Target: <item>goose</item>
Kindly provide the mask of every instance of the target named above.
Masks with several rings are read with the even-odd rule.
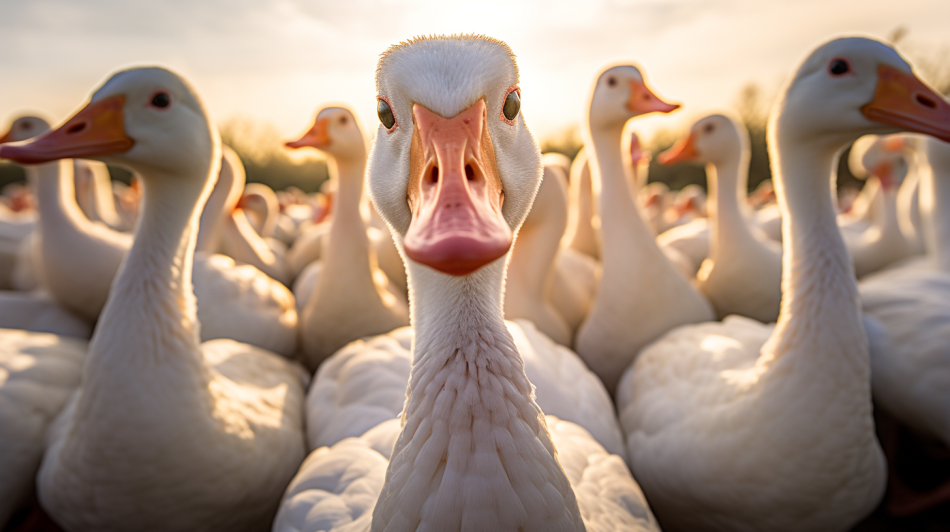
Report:
[[[947,116],[950,106],[913,76],[910,65],[892,48],[875,40],[854,37],[831,40],[810,53],[781,92],[769,120],[768,139],[777,197],[783,212],[783,298],[778,322],[774,327],[736,316],[723,321],[676,328],[643,351],[622,378],[617,401],[634,471],[666,531],[703,530],[846,531],[876,507],[885,491],[886,462],[875,436],[871,400],[871,372],[867,339],[850,258],[836,223],[836,209],[830,184],[839,153],[860,135],[910,129],[950,138]]]
[[[844,235],[855,265],[856,274],[859,279],[865,276],[906,258],[914,254],[914,244],[902,230],[898,212],[898,193],[908,169],[902,150],[888,149],[886,138],[874,135],[868,135],[857,140],[852,147],[849,156],[849,166],[854,176],[865,177],[876,191],[871,200],[875,204],[871,208],[875,213],[869,228],[859,234],[848,232]]]
[[[517,243],[513,246],[507,272],[504,306],[505,318],[510,319],[522,318],[530,321],[541,331],[554,341],[565,346],[572,345],[573,330],[552,302],[550,296],[552,286],[555,281],[555,262],[559,252],[559,244],[565,228],[567,211],[565,178],[560,168],[553,166],[543,166],[543,176],[532,207],[520,229]]]
[[[950,444],[950,429],[947,392],[950,375],[950,354],[945,345],[950,326],[950,307],[947,296],[950,291],[950,243],[946,229],[950,224],[947,214],[950,200],[950,144],[930,137],[917,141],[921,189],[929,192],[922,199],[924,232],[929,238],[929,257],[868,276],[859,285],[863,310],[880,324],[886,334],[887,348],[871,352],[872,388],[876,405],[924,438],[937,440],[944,445]],[[891,472],[887,507],[892,514],[900,516],[910,515],[950,500],[950,482],[945,482],[924,493],[916,493],[903,483],[896,471]]]
[[[654,234],[641,217],[625,178],[620,141],[625,123],[632,117],[650,112],[670,112],[679,107],[662,101],[647,89],[640,71],[632,65],[621,65],[605,69],[596,79],[590,100],[587,124],[584,130],[585,144],[589,151],[594,194],[599,200],[603,258],[600,284],[588,314],[578,330],[574,349],[603,381],[613,395],[621,374],[643,347],[674,327],[682,324],[711,320],[714,314],[708,302],[670,262],[656,243]]]
[[[95,322],[103,309],[116,273],[132,245],[132,235],[111,229],[104,224],[90,221],[82,212],[75,201],[73,164],[71,160],[58,160],[24,167],[36,191],[38,210],[41,212],[39,231],[31,240],[23,243],[20,259],[59,305],[87,322]],[[232,259],[221,255],[198,254],[194,264],[194,287],[199,301],[199,315],[202,339],[231,338],[290,356],[296,349],[296,322],[298,321],[292,293],[278,282],[265,276],[253,266],[237,266]],[[205,218],[213,221],[221,215],[214,215]],[[22,261],[23,254],[32,260]]]
[[[249,194],[243,185],[246,179],[243,164],[237,154],[228,147],[223,153],[219,182],[229,191],[227,205],[216,208],[206,207],[206,211],[213,213],[218,212],[222,219],[218,222],[220,235],[218,250],[223,254],[232,258],[238,263],[250,265],[259,270],[269,277],[288,287],[291,282],[291,275],[283,245],[261,235],[255,228],[245,208]],[[253,191],[253,197],[263,198],[260,202],[269,203],[266,190],[273,194],[269,187],[255,182],[247,185]],[[274,231],[267,224],[276,225],[276,217],[265,224],[264,234]],[[245,191],[243,198],[240,193],[242,187]],[[217,184],[212,196],[218,191]],[[276,203],[276,196],[272,196],[273,202]],[[199,228],[199,240],[202,232]],[[274,205],[273,210],[278,210]]]
[[[748,223],[745,214],[749,159],[751,155],[748,134],[737,118],[721,113],[707,116],[697,121],[692,127],[688,135],[659,157],[661,164],[673,164],[685,161],[696,160],[706,163],[707,185],[709,189],[710,228],[709,257],[704,260],[697,274],[699,288],[712,304],[718,320],[735,313],[765,323],[773,322],[778,318],[781,294],[781,248]]]
[[[90,221],[102,223],[114,229],[120,230],[123,226],[120,217],[116,211],[109,171],[106,165],[100,162],[76,159],[74,163],[74,173],[76,201],[83,213]]]
[[[569,183],[570,187],[569,198],[570,196],[568,227],[564,239],[567,243],[567,247],[589,256],[600,261],[600,245],[598,236],[600,220],[595,218],[588,155],[583,147],[575,157],[571,167]]]
[[[220,252],[222,248],[222,237],[223,229],[232,212],[237,208],[245,182],[246,177],[238,155],[233,149],[226,145],[221,144],[222,156],[219,173],[211,193],[202,210],[196,242],[196,253],[204,253],[211,254]]]
[[[33,495],[35,478],[43,454],[46,429],[64,406],[79,382],[81,369],[87,346],[84,340],[52,334],[0,328],[0,469],[3,473],[0,477],[0,528],[6,529],[5,525],[16,510]],[[28,302],[23,311],[31,312]]]
[[[352,112],[348,108],[332,106],[319,110],[313,127],[300,139],[286,144],[292,148],[313,147],[326,153],[332,174],[337,176],[338,186],[333,217],[324,242],[325,248],[321,255],[319,276],[314,282],[312,292],[305,296],[301,318],[301,341],[306,364],[313,371],[326,358],[350,342],[365,336],[385,333],[409,324],[408,303],[399,292],[388,290],[388,278],[377,267],[375,250],[372,246],[360,208],[363,200],[363,176],[366,154],[362,133]]]
[[[218,137],[194,91],[182,78],[162,68],[137,68],[113,74],[92,96],[90,103],[57,129],[26,144],[0,146],[0,155],[24,163],[41,163],[63,157],[91,157],[130,168],[141,176],[145,190],[143,208],[133,245],[116,280],[89,347],[78,392],[50,430],[49,443],[37,480],[40,503],[56,522],[70,530],[263,529],[271,524],[281,493],[304,457],[302,410],[306,375],[293,363],[264,350],[226,339],[199,344],[197,309],[190,278],[200,206],[209,196],[221,156]]]
[[[374,431],[313,451],[285,493],[273,530],[525,530],[659,530],[655,521],[621,458],[607,453],[581,427],[543,415],[534,399],[518,351],[503,322],[502,307],[505,261],[513,238],[528,211],[541,176],[540,153],[521,116],[516,67],[510,49],[503,43],[478,36],[416,38],[394,47],[382,55],[377,77],[380,126],[370,156],[368,183],[376,207],[392,228],[409,273],[414,331],[412,368],[404,408],[396,433],[386,442]]]

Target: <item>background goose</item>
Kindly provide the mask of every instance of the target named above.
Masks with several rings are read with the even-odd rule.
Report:
[[[625,175],[620,143],[624,126],[629,119],[648,112],[669,112],[679,107],[661,101],[647,89],[640,71],[632,66],[623,65],[606,69],[597,78],[590,98],[587,124],[584,131],[585,141],[590,154],[591,172],[601,225],[603,264],[599,287],[587,317],[577,332],[574,348],[613,394],[621,374],[643,347],[676,325],[712,319],[713,312],[708,302],[670,262],[656,243],[654,233],[645,223],[635,203]]]
[[[714,114],[696,122],[687,136],[667,152],[660,155],[660,161],[665,164],[694,160],[706,163],[707,184],[711,200],[709,204],[709,257],[704,260],[697,274],[700,289],[713,306],[719,319],[731,314],[738,314],[766,323],[774,322],[778,318],[781,293],[781,248],[748,223],[747,218],[748,207],[746,203],[749,160],[751,156],[748,133],[738,120],[722,114]]]
[[[846,531],[876,507],[885,489],[886,465],[874,433],[870,395],[871,374],[867,340],[850,258],[839,231],[830,183],[838,153],[862,134],[892,132],[899,129],[924,130],[950,138],[947,116],[950,106],[915,78],[908,63],[887,45],[867,38],[848,38],[831,41],[812,52],[780,94],[770,118],[768,138],[778,199],[783,213],[783,288],[781,313],[775,328],[741,318],[677,328],[643,351],[625,375],[619,390],[618,404],[634,470],[665,530],[819,530]]]
[[[302,138],[286,145],[296,148],[308,146],[321,150],[328,155],[328,162],[338,181],[334,211],[325,239],[319,267],[319,274],[310,293],[297,292],[302,298],[301,329],[302,348],[308,367],[313,371],[326,358],[350,342],[365,336],[384,333],[409,324],[408,304],[401,292],[390,289],[387,276],[379,270],[376,258],[360,208],[363,201],[363,177],[366,160],[366,152],[362,133],[351,110],[340,107],[325,107],[318,112],[314,125]]]

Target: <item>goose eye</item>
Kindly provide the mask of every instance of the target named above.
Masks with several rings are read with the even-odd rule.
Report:
[[[617,84],[616,78],[612,77],[608,77],[607,82],[608,86],[613,87]]]
[[[829,71],[832,75],[839,76],[843,75],[850,71],[850,67],[846,60],[840,59],[833,59],[829,65]]]
[[[169,95],[165,92],[159,92],[154,94],[151,100],[150,104],[154,107],[161,109],[167,108],[171,104],[171,100]]]
[[[518,114],[520,110],[520,97],[517,91],[514,90],[508,94],[503,107],[503,114],[507,120],[512,121]]]
[[[33,126],[29,123],[24,123],[21,125],[21,129],[26,130],[30,130],[32,127]]]
[[[344,116],[340,118],[339,123],[345,125],[347,122],[347,118]]]
[[[708,124],[704,127],[704,131],[707,133],[710,133],[714,131],[714,125],[710,124]]]
[[[392,110],[389,104],[384,100],[379,98],[377,108],[378,116],[382,124],[387,130],[392,129],[396,121]]]

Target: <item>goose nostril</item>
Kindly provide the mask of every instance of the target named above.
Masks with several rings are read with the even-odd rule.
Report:
[[[430,175],[430,179],[431,183],[437,183],[439,178],[439,171],[438,167],[433,167]]]
[[[465,168],[466,177],[468,181],[473,181],[474,179],[474,171],[471,165],[466,165]]]
[[[921,104],[928,108],[935,109],[937,108],[937,104],[931,99],[923,95],[916,95],[916,100]]]
[[[78,133],[85,129],[86,125],[85,121],[71,126],[66,130],[67,134],[73,134]]]

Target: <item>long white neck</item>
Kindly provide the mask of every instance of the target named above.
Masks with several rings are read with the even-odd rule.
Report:
[[[551,212],[544,215],[552,217],[560,215],[561,220],[542,219],[530,225],[526,224],[521,229],[511,252],[511,259],[508,269],[505,296],[505,309],[508,316],[519,317],[531,315],[528,306],[538,306],[547,304],[549,292],[555,276],[554,264],[566,223],[563,214]]]
[[[775,190],[782,213],[783,245],[782,304],[775,331],[762,349],[764,355],[759,362],[768,363],[783,359],[789,353],[797,361],[809,358],[808,367],[823,368],[842,380],[834,386],[868,388],[869,376],[868,344],[864,329],[852,261],[837,225],[835,204],[829,182],[837,163],[838,153],[818,140],[804,139],[793,140],[784,134],[779,116],[775,134],[770,131],[771,156],[776,169]],[[841,372],[831,372],[835,367]]]
[[[539,530],[562,529],[584,530],[573,491],[557,459],[540,409],[533,399],[531,385],[524,373],[523,362],[503,321],[502,300],[504,257],[465,277],[449,277],[411,261],[408,270],[412,295],[412,324],[415,331],[412,367],[403,414],[403,428],[395,446],[382,492],[375,508],[372,530],[380,531],[396,522],[406,524],[399,529],[464,530]]]
[[[361,207],[364,201],[363,188],[363,177],[365,166],[365,157],[335,158],[330,157],[328,161],[328,171],[337,177],[337,189],[335,193],[334,210],[327,241],[323,252],[324,260],[324,272],[320,277],[332,277],[334,271],[348,271],[347,277],[353,282],[372,283],[372,270],[370,264],[370,255],[375,268],[376,260],[375,253],[371,248],[366,230],[366,224],[361,212]]]
[[[44,231],[57,232],[70,232],[90,224],[89,220],[81,211],[75,198],[74,165],[72,160],[67,159],[31,166],[25,167],[28,179],[37,197],[37,208],[40,214],[40,224]]]
[[[710,237],[710,255],[715,261],[724,256],[736,257],[745,246],[762,246],[754,237],[743,213],[746,208],[748,173],[750,154],[748,150],[739,150],[738,152],[720,154],[721,158],[714,164],[708,164],[706,168],[708,193],[709,222],[711,226]]]
[[[211,391],[203,384],[210,379],[201,357],[199,345],[199,324],[196,317],[196,302],[191,280],[196,228],[200,208],[210,192],[210,186],[205,187],[207,176],[187,176],[163,175],[153,171],[143,182],[144,190],[142,211],[133,245],[117,275],[91,341],[84,370],[83,393],[77,406],[77,414],[90,431],[108,430],[115,418],[98,423],[100,410],[114,411],[116,403],[125,405],[124,419],[135,426],[141,411],[153,408],[148,397],[153,393],[169,393],[173,388],[180,411],[165,413],[170,416],[194,416],[212,406]]]
[[[666,260],[656,242],[653,234],[642,218],[630,190],[620,146],[623,125],[587,130],[592,186],[602,223],[600,228],[602,239],[601,252],[604,266],[602,283],[612,283],[614,276],[628,277],[633,264],[649,261]],[[627,268],[607,268],[608,263],[617,265],[627,263]]]

